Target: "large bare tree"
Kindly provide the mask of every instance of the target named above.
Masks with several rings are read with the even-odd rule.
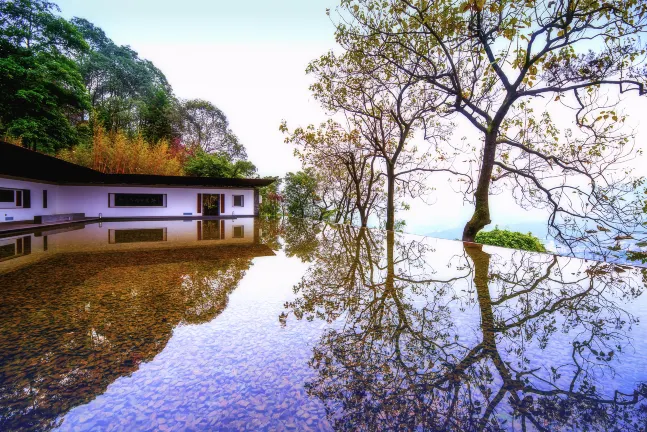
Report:
[[[460,176],[453,168],[454,153],[446,151],[446,147],[439,144],[450,135],[451,124],[443,129],[434,116],[439,107],[446,103],[446,96],[434,90],[423,80],[402,71],[380,58],[367,56],[358,51],[337,55],[331,52],[310,63],[308,71],[318,79],[311,87],[314,96],[331,113],[344,117],[359,133],[362,139],[380,160],[386,181],[386,205],[385,228],[393,231],[395,227],[396,196],[424,196],[427,191],[424,179],[432,172],[450,172]],[[418,143],[424,143],[428,148],[421,149],[415,144],[416,132],[425,134],[425,139],[419,139]]]
[[[581,238],[582,227],[600,226],[626,236],[637,215],[632,182],[623,164],[635,155],[631,132],[622,129],[623,117],[616,107],[622,93],[645,94],[645,49],[639,37],[646,33],[647,3],[637,0],[531,0],[522,2],[511,0],[342,0],[337,27],[337,40],[346,51],[380,59],[413,79],[422,80],[444,96],[445,105],[439,108],[439,115],[460,115],[480,134],[479,165],[475,190],[471,198],[475,206],[473,215],[464,227],[463,240],[473,241],[477,232],[491,222],[489,197],[494,182],[500,182],[513,189],[518,202],[524,205],[548,209],[550,230],[560,239],[569,241]],[[554,121],[540,103],[559,113],[560,121]]]

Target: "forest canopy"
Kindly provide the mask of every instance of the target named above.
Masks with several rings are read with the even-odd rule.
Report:
[[[129,46],[118,45],[99,27],[83,18],[63,19],[56,3],[43,0],[0,0],[0,103],[0,136],[36,151],[57,155],[67,160],[107,172],[217,176],[256,175],[255,167],[247,158],[245,147],[230,128],[226,114],[211,102],[202,99],[184,100],[177,97],[163,72]]]

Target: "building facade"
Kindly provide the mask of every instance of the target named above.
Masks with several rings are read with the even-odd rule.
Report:
[[[87,218],[190,217],[226,217],[257,216],[260,200],[257,188],[271,184],[272,180],[258,179],[237,179],[121,174],[105,174],[6,143],[0,143],[0,222],[42,220],[60,215],[82,214]]]

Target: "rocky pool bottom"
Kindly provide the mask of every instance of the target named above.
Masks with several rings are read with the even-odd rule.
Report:
[[[295,220],[272,222],[250,219],[223,221],[163,221],[94,223],[0,239],[0,430],[446,430],[450,431],[567,430],[645,430],[647,423],[646,269],[434,239]]]

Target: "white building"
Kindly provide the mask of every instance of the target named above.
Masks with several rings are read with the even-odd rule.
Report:
[[[151,218],[155,217],[182,218],[257,216],[259,207],[259,187],[271,184],[273,180],[190,177],[126,174],[106,174],[16,146],[0,142],[0,222],[18,221],[52,222],[86,218]]]

